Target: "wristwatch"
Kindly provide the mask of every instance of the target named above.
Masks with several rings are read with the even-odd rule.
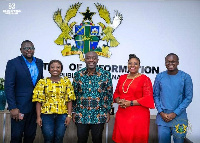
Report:
[[[133,101],[131,101],[130,104],[130,106],[133,106]]]
[[[71,117],[73,116],[68,114],[68,117],[71,118],[73,118]]]

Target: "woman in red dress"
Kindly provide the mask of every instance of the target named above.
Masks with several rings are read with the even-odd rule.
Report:
[[[119,143],[148,143],[149,132],[150,118],[150,113],[149,108],[154,108],[153,92],[152,85],[152,84],[149,78],[145,75],[138,73],[138,71],[140,67],[140,60],[136,55],[132,54],[129,55],[128,66],[129,74],[127,74],[120,76],[114,95],[114,102],[119,104],[118,110],[116,114],[114,129],[112,138],[114,142]]]

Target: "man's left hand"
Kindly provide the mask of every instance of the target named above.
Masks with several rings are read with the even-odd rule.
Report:
[[[107,118],[106,123],[108,123],[110,119],[110,115],[111,114],[107,113]]]
[[[173,120],[176,116],[176,114],[174,113],[169,113],[168,116],[170,119],[171,120]]]

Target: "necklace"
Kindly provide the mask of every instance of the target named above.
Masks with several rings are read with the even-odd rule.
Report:
[[[122,87],[122,89],[123,93],[127,93],[129,89],[130,86],[136,77],[138,77],[138,72],[133,78],[131,82],[129,84],[126,91],[124,91],[124,84],[126,83],[127,79],[127,77],[123,84]]]

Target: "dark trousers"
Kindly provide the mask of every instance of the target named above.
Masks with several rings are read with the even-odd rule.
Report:
[[[88,138],[89,134],[89,130],[91,129],[91,131],[92,139],[93,143],[102,143],[102,135],[104,128],[104,123],[100,124],[84,124],[76,123],[77,127],[77,133],[78,139],[78,143],[87,143]]]
[[[36,111],[24,114],[24,116],[23,120],[19,121],[17,121],[13,119],[11,119],[11,139],[10,143],[22,143],[22,137],[24,137],[23,139],[23,143],[33,143],[33,142],[35,138],[37,125],[36,122],[36,112],[34,112]]]

